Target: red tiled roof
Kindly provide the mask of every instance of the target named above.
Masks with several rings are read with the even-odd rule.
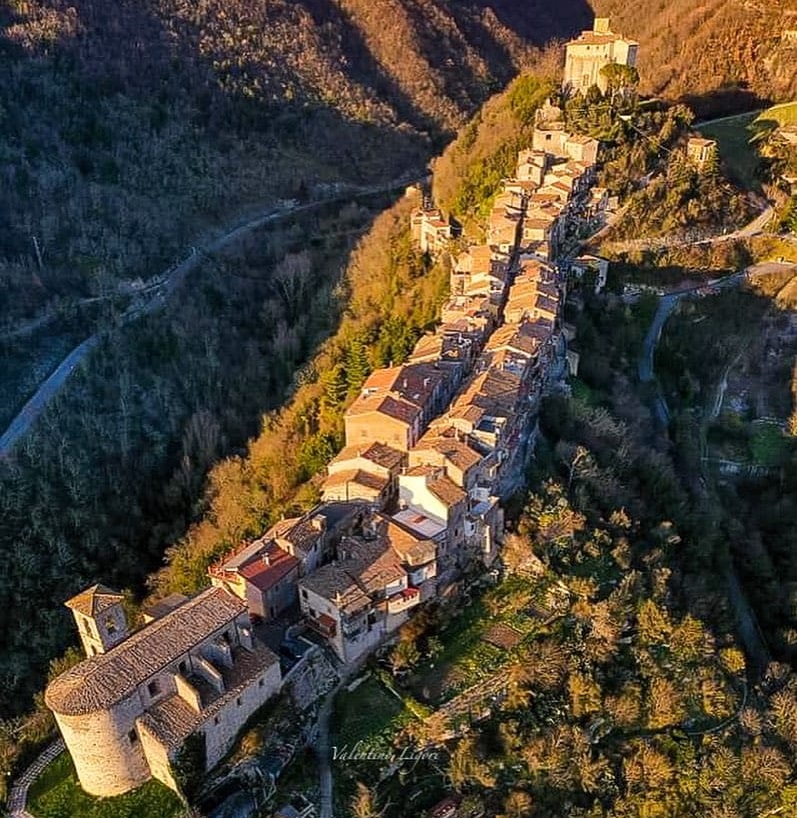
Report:
[[[298,559],[277,546],[271,545],[263,554],[257,557],[239,569],[239,573],[249,582],[261,591],[266,591],[273,587],[299,565]],[[265,557],[269,558],[267,563]]]

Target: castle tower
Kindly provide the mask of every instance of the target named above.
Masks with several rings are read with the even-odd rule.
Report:
[[[123,607],[124,596],[98,583],[68,600],[65,604],[73,613],[86,656],[89,657],[104,653],[127,637],[128,631],[126,619]]]

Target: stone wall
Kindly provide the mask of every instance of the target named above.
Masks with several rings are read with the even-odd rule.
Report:
[[[231,698],[220,711],[203,723],[202,728],[206,738],[207,765],[209,769],[216,765],[231,747],[240,730],[253,713],[257,710],[281,688],[281,672],[279,663],[275,663],[264,671],[263,676],[256,679],[235,697]]]
[[[80,784],[87,793],[98,796],[118,795],[140,785],[150,778],[150,771],[145,758],[135,720],[145,712],[137,692],[111,709],[78,716],[55,715],[56,720],[75,765]]]

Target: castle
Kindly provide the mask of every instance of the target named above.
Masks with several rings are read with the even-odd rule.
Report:
[[[595,18],[593,31],[584,31],[575,39],[566,44],[566,60],[563,87],[584,93],[591,85],[597,85],[604,93],[607,88],[607,79],[602,73],[602,69],[611,64],[616,64],[636,67],[638,43],[611,32],[608,18]]]
[[[85,792],[98,796],[120,795],[154,777],[178,792],[172,764],[188,736],[201,734],[204,740],[206,770],[216,765],[226,753],[246,720],[281,687],[280,659],[253,636],[246,604],[223,589],[211,587],[191,599],[176,594],[163,601],[152,611],[146,626],[131,634],[127,626],[122,595],[98,584],[70,599],[66,604],[72,611],[88,658],[52,681],[45,693],[46,704],[53,712]]]

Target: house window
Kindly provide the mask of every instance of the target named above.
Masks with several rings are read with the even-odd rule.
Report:
[[[264,679],[262,678],[261,677],[258,681],[258,687],[261,688],[264,686]]]
[[[240,697],[239,696],[236,700],[236,704],[239,708],[242,704],[242,701]]]
[[[226,642],[228,645],[232,643],[232,635],[231,631],[225,631],[222,637],[224,642]]]
[[[180,674],[184,676],[188,675],[188,666],[186,661],[181,661],[178,668]]]
[[[219,716],[215,716],[214,719],[214,725],[218,725],[219,723]]]
[[[147,684],[148,695],[153,698],[161,692],[159,683],[156,679]]]
[[[111,618],[106,620],[105,627],[108,635],[114,635],[117,629],[115,621]]]
[[[90,622],[88,618],[82,618],[81,620],[83,628],[84,633],[91,635],[91,631]]]
[[[138,741],[138,737],[135,729],[131,729],[128,733],[128,738],[131,745],[136,743]]]
[[[308,598],[308,594],[306,589],[302,588],[301,591],[301,595],[303,599],[307,600]]]

